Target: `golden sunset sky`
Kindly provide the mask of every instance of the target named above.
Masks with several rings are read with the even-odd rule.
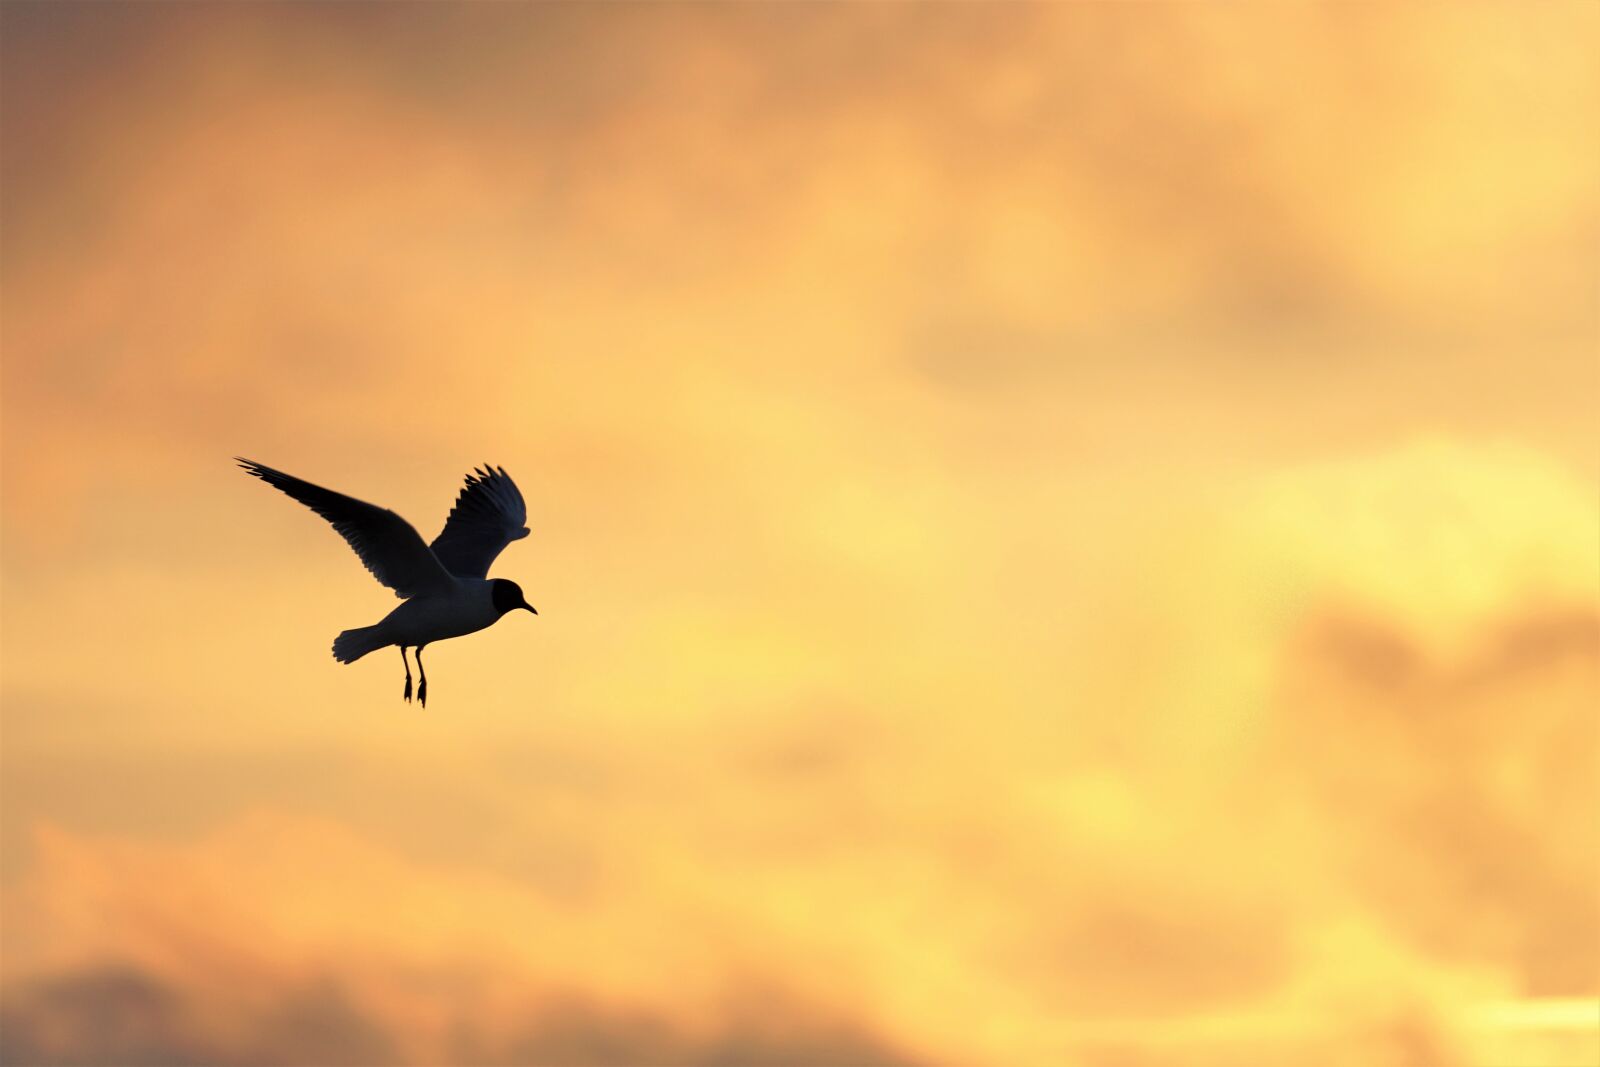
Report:
[[[0,445],[0,1062],[13,1065],[781,1067],[1586,1067],[1600,1056],[1596,706],[1600,706],[1600,4],[1503,2],[1418,4],[0,4]],[[430,706],[405,704],[392,650],[341,667],[328,644],[395,605],[323,522],[235,469],[240,454],[399,511],[431,540],[473,464],[503,463],[528,497],[532,533],[497,562],[541,611],[429,649]]]

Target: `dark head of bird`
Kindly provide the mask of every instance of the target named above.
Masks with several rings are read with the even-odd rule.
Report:
[[[502,616],[512,610],[525,609],[536,615],[536,610],[526,602],[522,591],[516,582],[504,579],[491,579],[493,604],[498,613]]]

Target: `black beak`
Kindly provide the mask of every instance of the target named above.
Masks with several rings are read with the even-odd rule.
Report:
[[[538,614],[535,608],[528,604],[524,601],[520,606],[526,609],[531,613],[536,615]]]

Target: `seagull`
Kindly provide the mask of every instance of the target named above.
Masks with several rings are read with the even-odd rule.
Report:
[[[486,577],[490,565],[509,543],[527,536],[525,500],[505,469],[486,464],[469,473],[440,535],[428,546],[413,526],[395,512],[352,498],[242,457],[234,457],[241,468],[321,515],[350,545],[370,573],[404,601],[375,625],[345,630],[333,641],[332,654],[340,663],[351,663],[378,649],[398,644],[406,671],[404,700],[412,700],[412,678],[406,648],[414,647],[420,679],[416,698],[426,707],[427,683],[421,652],[430,643],[483,630],[514,609],[537,614],[514,581]]]

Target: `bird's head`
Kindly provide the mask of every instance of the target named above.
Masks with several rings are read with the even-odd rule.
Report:
[[[536,615],[536,610],[526,602],[522,590],[515,582],[504,579],[491,579],[493,604],[500,616],[517,609],[525,609]]]

